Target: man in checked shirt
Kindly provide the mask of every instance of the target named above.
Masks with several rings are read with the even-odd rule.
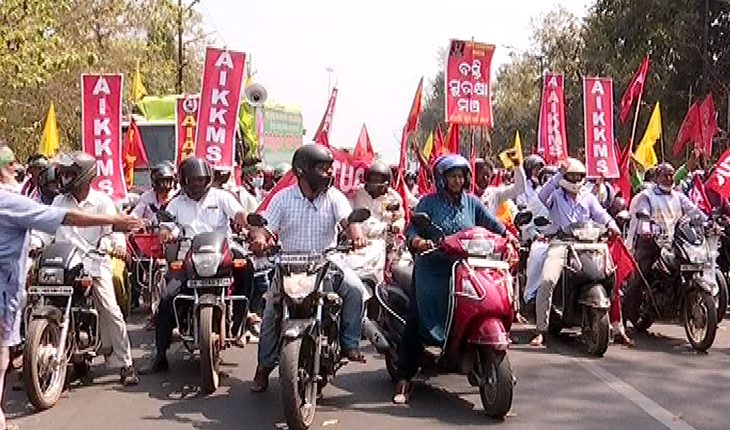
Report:
[[[333,178],[333,157],[330,151],[322,145],[312,144],[300,147],[293,156],[292,165],[299,184],[282,190],[273,197],[265,213],[268,223],[266,228],[252,231],[252,250],[261,252],[269,246],[271,234],[278,234],[282,252],[293,253],[321,252],[336,245],[338,225],[345,229],[356,248],[363,248],[368,243],[358,224],[349,224],[346,217],[353,211],[345,195],[332,186]],[[340,284],[334,288],[343,301],[341,316],[343,354],[349,361],[366,362],[359,350],[359,343],[361,338],[365,288],[358,276],[348,267],[343,264],[337,264],[343,276]],[[267,300],[264,312],[259,345],[257,370],[251,388],[254,393],[267,390],[269,373],[277,366],[279,337],[274,300]]]

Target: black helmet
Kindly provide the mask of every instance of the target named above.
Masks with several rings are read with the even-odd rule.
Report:
[[[59,155],[58,166],[58,173],[60,184],[60,191],[65,194],[73,193],[89,185],[97,176],[97,160],[93,156],[81,151],[74,151],[68,154],[63,154]]]
[[[524,171],[529,178],[534,170],[538,170],[538,173],[545,166],[545,162],[543,158],[539,155],[535,154],[532,154],[525,158],[523,163]]]
[[[51,165],[42,171],[39,176],[38,184],[41,200],[44,204],[50,205],[59,193],[56,171],[55,166]]]
[[[225,184],[230,180],[232,173],[231,169],[226,167],[217,166],[213,168],[213,183],[219,185]]]
[[[380,175],[385,177],[385,182],[389,185],[392,181],[392,174],[390,168],[385,164],[379,161],[374,161],[371,166],[366,169],[364,174],[364,178],[365,182],[373,182],[372,175]],[[382,179],[381,181],[376,181],[379,183],[383,183]]]
[[[28,166],[27,166],[29,170],[35,170],[39,173],[49,165],[48,160],[46,156],[42,154],[33,154],[28,159]]]
[[[188,157],[180,164],[179,174],[180,184],[183,191],[188,197],[196,201],[201,199],[206,193],[210,187],[212,182],[212,173],[210,165],[205,160],[194,157]],[[202,184],[191,184],[192,179],[206,179]]]
[[[155,165],[152,169],[150,173],[150,177],[152,186],[155,191],[160,191],[162,188],[162,184],[166,181],[172,181],[174,186],[174,183],[176,176],[175,170],[171,163],[166,162],[162,162]],[[171,185],[170,189],[173,187]]]
[[[309,144],[299,147],[295,152],[292,159],[292,167],[298,179],[306,181],[312,190],[316,192],[323,192],[331,186],[333,181],[333,175],[330,173],[323,174],[316,170],[316,166],[322,163],[326,163],[330,164],[334,162],[334,158],[330,150],[323,145],[315,144]]]

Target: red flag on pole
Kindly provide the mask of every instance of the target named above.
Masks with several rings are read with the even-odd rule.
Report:
[[[689,192],[689,197],[698,208],[708,215],[712,212],[712,206],[708,198],[706,193],[705,186],[700,177],[700,175],[695,174],[693,178],[693,185]]]
[[[724,199],[730,198],[730,149],[728,149],[720,156],[715,169],[706,183],[707,188],[715,191]]]
[[[699,142],[702,140],[701,135],[702,135],[701,128],[698,102],[694,102],[689,109],[680,127],[673,149],[673,154],[675,157],[680,155],[684,149],[686,143],[690,141]]]
[[[616,181],[616,185],[621,193],[622,197],[628,201],[632,198],[632,188],[629,173],[632,149],[632,144],[630,141],[621,155],[619,169],[622,173]],[[618,144],[616,144],[617,150],[618,148]]]
[[[126,136],[123,143],[123,147],[122,151],[123,155],[123,163],[125,170],[125,180],[129,186],[133,186],[134,171],[135,167],[142,168],[147,167],[149,163],[146,153],[136,121],[132,118],[129,124]]]
[[[364,123],[363,124],[358,140],[353,152],[354,157],[362,159],[370,159],[374,158],[374,153],[367,129]]]
[[[453,154],[460,154],[459,130],[460,126],[455,123],[449,126],[447,133],[445,144],[448,151]]]
[[[650,60],[648,54],[635,74],[629,86],[623,96],[620,103],[620,114],[619,114],[621,123],[625,123],[629,116],[632,104],[643,92]]]
[[[312,140],[317,143],[322,144],[329,147],[329,137],[337,96],[338,91],[336,87],[332,89],[332,92],[327,107],[321,122]]]
[[[620,237],[615,236],[610,239],[608,244],[609,248],[609,252],[611,256],[616,269],[615,274],[615,281],[616,291],[618,291],[621,287],[629,278],[633,272],[638,268],[635,260]]]
[[[699,109],[700,123],[700,141],[698,145],[708,158],[712,153],[712,141],[718,129],[717,118],[717,113],[712,93],[710,93],[701,104]]]
[[[430,159],[431,164],[445,151],[444,144],[444,135],[440,125],[438,125],[434,134],[434,146],[432,150],[432,156]]]

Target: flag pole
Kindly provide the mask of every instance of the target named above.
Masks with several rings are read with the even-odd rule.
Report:
[[[663,125],[660,120],[660,133],[661,155],[662,163],[666,162],[665,155],[665,147],[664,138]],[[661,109],[659,106],[659,114],[661,118]]]
[[[629,143],[630,147],[630,153],[633,148],[633,145],[635,137],[636,130],[638,122],[639,112],[643,94],[643,87],[642,90],[639,94],[639,96],[637,102],[634,120],[632,129],[631,138]]]

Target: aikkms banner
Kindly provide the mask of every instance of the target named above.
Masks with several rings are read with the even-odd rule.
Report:
[[[446,63],[445,86],[446,122],[467,125],[493,126],[490,80],[491,63],[495,47],[496,46],[472,41],[451,40]]]
[[[236,132],[245,65],[245,53],[218,49],[209,47],[206,51],[200,97],[195,144],[195,153],[197,157],[204,158],[213,166],[234,167],[235,146],[234,138]]]
[[[730,149],[728,149],[719,158],[715,169],[706,183],[706,188],[714,190],[724,199],[730,198]]]
[[[99,75],[83,74],[81,78],[82,118],[82,147],[84,151],[97,159],[97,177],[92,184],[94,188],[109,195],[116,202],[124,202],[127,198],[127,191],[124,176],[122,160],[122,110],[123,74],[111,74]]]
[[[583,77],[585,140],[585,153],[587,176],[594,178],[600,177],[611,178],[616,178],[620,176],[614,142],[613,90],[611,78]]]
[[[568,157],[568,149],[565,116],[564,89],[564,78],[562,74],[545,73],[543,81],[543,86],[539,119],[539,124],[537,148],[537,152],[545,161],[549,165],[556,165],[559,161]]]
[[[176,165],[178,165],[187,157],[195,154],[196,147],[195,140],[197,133],[197,122],[200,99],[199,95],[185,95],[177,98],[176,103],[176,118],[175,122],[176,150]]]

